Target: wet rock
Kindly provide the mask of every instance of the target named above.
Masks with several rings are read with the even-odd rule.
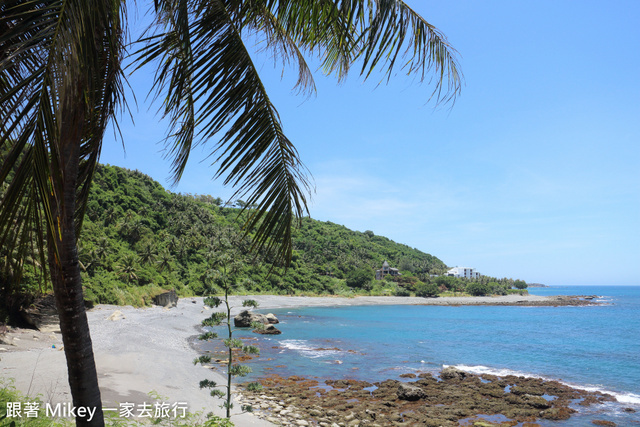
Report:
[[[542,396],[545,392],[541,385],[528,385],[526,386],[515,386],[510,389],[510,392],[517,395],[529,395]]]
[[[551,407],[551,406],[550,402],[543,398],[544,397],[529,395],[524,395],[523,398],[524,402],[529,405],[535,408],[540,409],[546,409]]]
[[[416,401],[421,399],[426,396],[425,392],[419,387],[411,384],[401,383],[397,390],[397,395],[398,399],[410,401]]]
[[[399,375],[400,378],[416,378],[416,374],[410,373],[407,373]]]
[[[258,329],[254,329],[252,332],[265,335],[278,335],[282,333],[281,331],[274,326],[270,324],[269,325],[263,328]]]
[[[603,420],[592,420],[592,424],[600,426],[611,427],[616,427],[617,425],[615,422]]]
[[[253,322],[257,323],[270,324],[266,316],[262,314],[258,313],[253,313],[247,310],[245,310],[240,313],[234,317],[234,327],[251,327]]]
[[[465,372],[454,367],[449,366],[443,369],[440,374],[441,379],[446,380],[452,380],[450,379],[458,380],[462,380],[466,378],[469,374]]]
[[[552,408],[545,410],[540,413],[540,416],[545,419],[552,420],[565,420],[569,419],[572,414],[576,412],[574,409],[566,407],[560,407],[558,408]]]
[[[267,319],[270,324],[278,324],[279,322],[279,321],[275,315],[271,313],[268,313],[266,316]]]
[[[466,374],[463,381],[457,375],[450,380],[439,381],[427,374],[412,384],[390,379],[375,383],[376,389],[371,392],[367,389],[372,384],[362,381],[346,379],[325,381],[323,387],[318,388],[318,381],[296,376],[282,378],[274,375],[260,381],[265,388],[263,392],[242,394],[256,397],[254,405],[265,402],[269,396],[282,404],[277,411],[290,410],[311,425],[348,427],[353,426],[458,426],[460,420],[487,421],[475,418],[477,414],[502,415],[509,420],[500,425],[511,425],[536,426],[535,422],[540,419],[551,420],[566,420],[576,411],[568,407],[578,399],[590,405],[599,405],[608,399],[606,394],[575,389],[555,381],[513,376],[497,377],[482,381],[478,375]],[[404,399],[400,396],[413,398],[403,391],[413,387],[412,392],[419,396],[417,400]],[[294,417],[281,417],[283,426],[295,422]],[[517,393],[504,392],[506,385]],[[548,402],[542,395],[556,396]],[[265,409],[266,413],[273,414],[272,409]],[[263,393],[265,398],[257,399]]]

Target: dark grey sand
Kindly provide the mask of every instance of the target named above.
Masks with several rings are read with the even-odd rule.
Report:
[[[165,402],[187,402],[190,411],[211,411],[222,416],[221,401],[210,397],[207,391],[199,389],[198,381],[207,378],[222,384],[225,380],[220,374],[200,365],[194,366],[192,361],[197,355],[191,344],[195,335],[201,332],[200,322],[212,312],[203,305],[202,298],[180,299],[177,307],[169,309],[158,307],[140,308],[100,305],[89,311],[88,315],[103,401],[106,408],[126,401],[137,404],[154,401],[147,393],[154,391],[166,398]],[[44,403],[71,403],[67,380],[66,365],[60,334],[55,331],[38,331],[23,329],[13,329],[1,339],[0,349],[0,379],[13,378],[18,389],[29,396],[39,396]],[[426,304],[438,305],[507,304],[525,301],[542,302],[550,297],[509,295],[498,297],[447,297],[435,298],[387,297],[297,297],[273,296],[232,297],[233,313],[240,312],[241,300],[250,298],[258,300],[261,310],[292,307],[319,306]],[[271,424],[248,413],[231,418],[237,426],[267,426]]]

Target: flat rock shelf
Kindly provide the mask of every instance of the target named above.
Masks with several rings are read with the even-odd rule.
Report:
[[[275,375],[259,380],[264,389],[253,392],[244,390],[238,400],[243,404],[253,405],[256,415],[277,425],[290,426],[319,426],[324,427],[347,426],[447,426],[474,425],[477,421],[492,426],[513,426],[523,423],[530,427],[537,426],[539,420],[567,420],[577,411],[572,406],[592,406],[616,400],[613,396],[603,393],[582,390],[570,387],[559,382],[527,377],[514,376],[474,375],[449,366],[435,376],[429,373],[403,375],[409,382],[390,379],[385,381],[372,383],[354,380],[322,380],[297,376],[283,378]]]

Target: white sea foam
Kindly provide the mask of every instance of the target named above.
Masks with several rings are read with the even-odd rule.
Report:
[[[492,368],[480,365],[476,366],[462,365],[443,365],[444,368],[451,366],[464,371],[479,375],[486,374],[494,375],[503,377],[508,375],[521,376],[532,378],[537,378],[545,380],[557,380],[555,379],[546,377],[530,373],[503,368],[503,369]],[[562,381],[558,381],[561,383],[576,389],[584,390],[590,392],[599,392],[609,394],[615,397],[618,402],[623,404],[636,405],[640,406],[640,395],[632,393],[626,393],[614,392],[601,387],[588,385],[578,385]]]
[[[312,348],[307,344],[309,343],[305,340],[282,340],[284,341],[280,341],[280,346],[283,347],[287,349],[303,351],[308,350],[312,350]]]
[[[281,347],[285,348],[285,349],[297,351],[299,353],[303,356],[311,358],[317,358],[325,356],[335,355],[341,353],[340,351],[336,350],[318,350],[318,347],[313,347],[308,341],[304,340],[284,340],[279,343]]]
[[[640,395],[632,393],[623,394],[617,393],[611,393],[619,402],[624,403],[636,405],[640,406]]]

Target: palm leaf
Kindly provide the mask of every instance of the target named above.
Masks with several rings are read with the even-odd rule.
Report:
[[[120,1],[115,0],[93,4],[82,1],[59,0],[20,1],[7,0],[0,7],[0,135],[0,152],[7,154],[0,168],[0,185],[7,185],[0,208],[0,244],[24,253],[25,246],[19,244],[17,239],[35,242],[42,262],[48,244],[52,260],[60,259],[58,240],[61,224],[58,216],[62,209],[73,209],[75,213],[75,236],[79,235],[93,172],[98,160],[103,133],[122,96],[120,63],[123,47]],[[62,186],[65,179],[76,180],[77,193],[71,206],[65,207]],[[70,178],[64,168],[74,156],[81,168]],[[70,127],[70,117],[80,118],[80,124]],[[16,227],[22,230],[21,238],[10,231]]]
[[[389,80],[397,67],[397,60],[403,60],[399,67],[409,75],[417,75],[423,82],[431,73],[436,77],[436,84],[432,94],[437,103],[453,101],[461,90],[462,78],[456,56],[457,52],[450,45],[444,35],[407,5],[404,1],[394,0],[368,0],[370,12],[368,18],[361,14],[360,18],[365,24],[365,28],[361,35],[361,48],[357,56],[363,60],[361,74],[368,79],[375,67],[382,66]]]
[[[179,180],[186,166],[191,149],[197,144],[218,140],[210,151],[217,169],[214,176],[237,189],[233,197],[245,198],[247,205],[258,204],[258,209],[250,212],[245,227],[247,231],[254,230],[254,249],[277,250],[277,261],[289,262],[292,252],[291,235],[295,220],[307,213],[307,196],[310,186],[306,171],[292,142],[284,135],[278,113],[270,100],[242,38],[247,30],[265,38],[267,48],[284,61],[298,63],[299,77],[295,87],[312,91],[316,88],[302,52],[320,56],[323,71],[344,79],[354,61],[362,60],[361,73],[366,80],[375,68],[383,68],[388,79],[398,68],[423,79],[432,72],[438,80],[433,93],[438,102],[452,100],[459,93],[461,81],[455,52],[441,33],[401,1],[387,0],[318,0],[314,1],[254,0],[250,2],[237,0],[155,0],[158,19],[137,55],[139,68],[154,61],[159,64],[155,78],[156,97],[163,99],[163,115],[169,119],[171,132],[166,142],[167,156],[172,159],[172,175],[175,183]]]
[[[224,133],[212,154],[218,167],[216,177],[225,176],[224,182],[237,188],[234,197],[246,198],[249,205],[257,202],[259,208],[246,224],[247,230],[256,228],[255,248],[269,250],[278,247],[281,258],[288,262],[291,254],[291,228],[296,217],[305,214],[308,183],[294,146],[284,135],[278,115],[269,98],[240,35],[240,25],[236,26],[237,10],[230,9],[221,1],[188,4],[185,0],[163,2],[158,9],[162,19],[159,24],[166,30],[146,39],[147,44],[139,53],[141,65],[157,59],[162,63],[156,76],[156,87],[166,92],[164,113],[169,116],[174,139],[168,150],[173,159],[173,175],[177,182],[185,168],[191,146]],[[262,221],[273,216],[277,221]]]

